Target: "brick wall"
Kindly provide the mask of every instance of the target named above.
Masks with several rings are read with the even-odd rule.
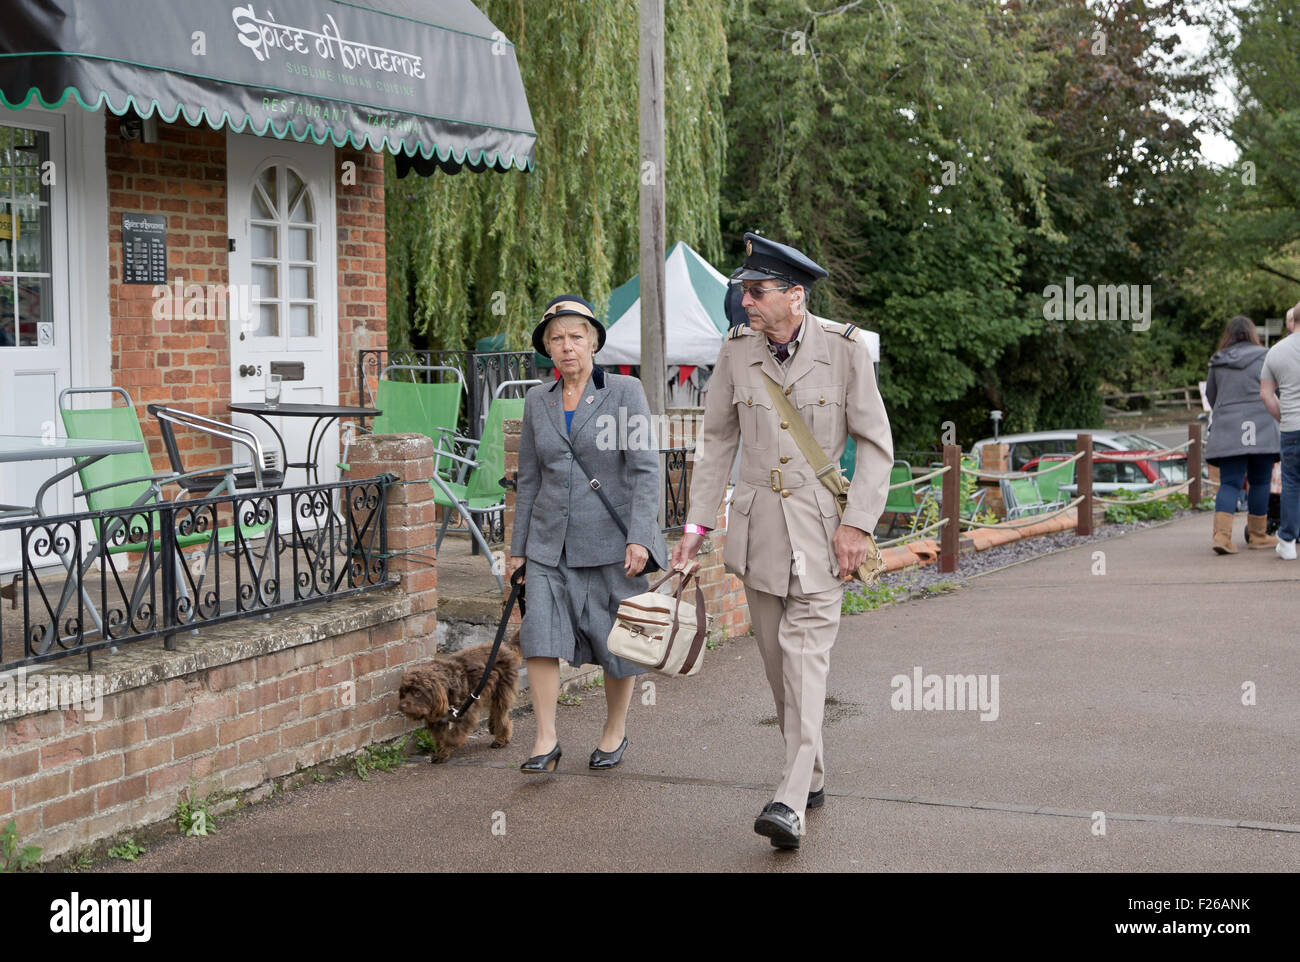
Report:
[[[413,552],[390,563],[402,586],[324,605],[307,606],[273,619],[236,621],[176,636],[176,651],[166,651],[159,640],[125,646],[119,654],[98,653],[95,676],[105,695],[98,709],[61,706],[54,710],[13,709],[13,692],[0,691],[0,825],[14,818],[22,843],[41,846],[47,859],[169,820],[179,800],[189,794],[228,796],[265,789],[267,782],[322,763],[343,759],[360,748],[421,727],[397,712],[397,692],[403,671],[435,655],[436,572],[413,555],[432,554],[431,493],[427,482],[389,488],[389,550]],[[387,436],[358,443],[355,476],[372,476],[377,468],[403,479],[426,478],[432,473],[431,442],[422,436]],[[55,668],[32,677],[66,676],[77,669]]]
[[[723,563],[726,535],[726,514],[725,505],[720,506],[715,525],[696,558],[701,564],[700,581],[703,587],[708,608],[715,618],[715,624],[722,625],[729,637],[748,634],[751,628],[744,586],[739,578],[726,572]],[[703,408],[676,408],[668,410],[668,448],[686,447],[692,449],[687,461],[686,482],[688,494],[694,459],[694,448],[703,420]],[[680,533],[674,533],[669,538],[668,545],[670,552],[680,537]],[[670,478],[675,484],[678,478]]]
[[[185,303],[206,292],[206,285],[229,284],[228,251],[226,132],[159,122],[157,144],[122,141],[115,118],[110,118],[106,140],[109,196],[109,294],[114,384],[126,388],[136,403],[156,467],[167,466],[156,424],[143,413],[148,403],[173,403],[207,417],[228,420],[230,395],[230,326],[225,303],[206,305],[201,317],[186,317]],[[339,403],[357,403],[356,359],[359,349],[386,347],[384,159],[377,153],[338,149],[335,153],[338,281]],[[168,285],[181,278],[181,290],[159,307],[152,285],[123,284],[122,214],[126,213],[164,214],[167,218]],[[204,435],[183,431],[178,438],[183,451],[200,466],[230,459],[228,444]]]
[[[1005,444],[986,444],[981,449],[981,470],[996,474],[1008,473],[1012,470],[1010,465],[1009,446]],[[999,487],[995,485],[987,489],[986,504],[988,509],[995,513],[1000,518],[1004,518],[1006,513],[1005,507]]]
[[[126,389],[135,401],[156,467],[168,465],[155,423],[143,410],[148,403],[176,403],[206,417],[226,418],[229,398],[229,343],[227,323],[204,310],[202,318],[184,317],[184,284],[228,284],[225,132],[159,122],[157,144],[122,141],[115,118],[108,119],[106,141],[109,225],[109,307],[112,320],[111,338],[113,383]],[[163,214],[167,217],[168,284],[182,278],[182,303],[163,305],[170,317],[155,317],[156,298],[151,284],[123,284],[122,214],[127,213]],[[205,444],[206,436],[182,438],[199,466],[217,463],[218,452]]]
[[[342,149],[335,153],[340,175],[337,208],[339,256],[339,398],[341,404],[359,404],[357,357],[361,349],[381,349],[387,347],[386,318],[386,287],[384,157],[376,153]],[[355,163],[354,171],[346,166]]]
[[[388,473],[417,483],[391,485],[387,494],[389,571],[401,580],[403,593],[410,600],[412,611],[407,623],[411,631],[432,638],[436,630],[437,586],[435,504],[432,486],[427,481],[433,474],[434,442],[428,436],[419,434],[364,435],[356,441],[350,455],[351,478],[370,478]]]
[[[397,684],[406,665],[433,655],[432,638],[407,638],[404,623],[396,621],[194,672],[104,697],[101,710],[50,711],[0,723],[0,753],[6,777],[0,792],[0,819],[14,818],[22,843],[42,846],[46,859],[128,830],[167,820],[191,785],[197,795],[238,793],[416,727],[395,710]]]

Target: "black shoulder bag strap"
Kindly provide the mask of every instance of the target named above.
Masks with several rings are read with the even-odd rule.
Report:
[[[570,441],[569,445],[575,463],[581,472],[588,480],[588,485],[599,497],[626,540],[628,533],[627,526],[618,515],[608,497],[604,492],[601,483],[588,472],[580,460],[576,450]]]
[[[601,483],[588,472],[580,460],[577,452],[570,440],[566,438],[575,463],[579,470],[588,480],[588,486],[597,494],[621,532],[626,541],[628,534],[628,527],[618,515],[608,497],[603,490]],[[647,575],[654,573],[661,570],[652,553],[649,546],[645,546],[647,551],[647,560],[641,573]]]
[[[526,563],[518,568],[510,577],[511,589],[495,638],[493,646],[478,685],[459,709],[453,708],[450,712],[450,719],[457,719],[464,715],[479,698],[486,685],[507,630],[511,613],[517,600],[519,605],[521,615],[525,613],[525,588],[524,579]]]

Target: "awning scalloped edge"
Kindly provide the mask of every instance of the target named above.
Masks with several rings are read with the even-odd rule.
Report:
[[[38,88],[31,87],[22,102],[14,103],[0,90],[0,105],[11,110],[24,109],[35,99],[44,109],[59,109],[71,96],[86,111],[97,112],[102,106],[118,117],[132,111],[147,119],[155,113],[167,123],[174,123],[179,115],[193,128],[206,123],[213,131],[226,127],[239,134],[248,129],[257,136],[265,136],[268,129],[275,138],[320,144],[330,141],[334,146],[421,157],[427,160],[436,156],[441,164],[450,159],[459,165],[507,171],[515,170],[530,172],[535,168],[531,157],[520,159],[513,154],[504,160],[500,152],[489,154],[487,150],[457,152],[451,148],[444,150],[436,145],[408,144],[406,137],[395,140],[386,135],[378,141],[371,135],[365,135],[358,144],[354,131],[345,131],[341,137],[333,129],[322,138],[315,137],[310,128],[299,134],[290,120],[280,130],[269,117],[260,130],[250,116],[245,115],[238,121],[225,109],[215,122],[206,107],[200,107],[194,117],[184,104],[177,103],[170,114],[155,98],[149,98],[148,107],[143,107],[135,95],[128,94],[121,108],[114,105],[107,92],[101,90],[91,103],[77,86],[68,86],[57,101],[49,102]]]

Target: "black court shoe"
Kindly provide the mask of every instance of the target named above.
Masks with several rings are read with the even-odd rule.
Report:
[[[589,763],[590,769],[606,769],[614,767],[620,763],[624,751],[628,745],[628,741],[625,736],[617,749],[611,752],[607,752],[597,749],[592,752]]]
[[[558,769],[558,764],[562,754],[558,741],[554,748],[548,753],[531,757],[520,766],[520,770],[526,772],[552,772]]]

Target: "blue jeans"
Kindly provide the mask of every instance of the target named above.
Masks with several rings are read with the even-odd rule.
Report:
[[[1281,493],[1280,502],[1281,520],[1278,536],[1281,540],[1295,541],[1300,534],[1300,431],[1282,431],[1281,436]]]
[[[1237,509],[1243,480],[1249,480],[1248,500],[1248,510],[1250,515],[1267,515],[1268,509],[1272,467],[1276,457],[1272,454],[1249,454],[1216,459],[1220,475],[1220,482],[1215,505],[1216,511],[1234,513]]]

